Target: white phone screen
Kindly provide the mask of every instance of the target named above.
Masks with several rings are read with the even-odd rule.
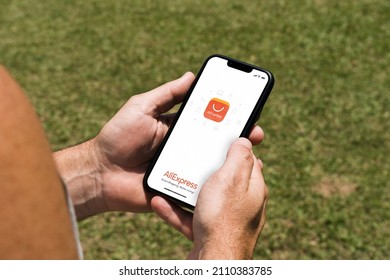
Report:
[[[220,57],[212,57],[208,61],[168,139],[148,178],[147,183],[149,187],[183,202],[195,206],[201,188],[210,175],[216,171],[223,163],[228,149],[233,141],[239,137],[256,105],[268,82],[269,78],[265,72],[255,69],[250,72],[246,72],[226,65],[228,60]]]

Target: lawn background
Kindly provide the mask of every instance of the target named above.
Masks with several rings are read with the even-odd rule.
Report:
[[[220,53],[261,66],[272,71],[276,78],[276,84],[259,122],[266,134],[265,141],[254,151],[264,162],[264,172],[270,193],[267,221],[255,252],[255,259],[390,259],[390,131],[390,80],[389,75],[390,53],[390,0],[343,1],[329,0],[265,1],[229,0],[179,1],[120,0],[64,1],[0,0],[0,63],[6,66],[22,86],[39,114],[53,149],[57,150],[86,140],[96,135],[104,124],[131,95],[149,90],[190,70],[196,73],[205,58],[211,54]],[[108,213],[80,222],[80,233],[86,259],[183,259],[192,244],[152,214]]]

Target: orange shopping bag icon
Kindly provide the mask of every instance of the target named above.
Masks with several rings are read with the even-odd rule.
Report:
[[[213,121],[217,122],[221,122],[224,118],[229,108],[230,104],[226,101],[216,98],[212,98],[209,102],[204,112],[204,117]]]

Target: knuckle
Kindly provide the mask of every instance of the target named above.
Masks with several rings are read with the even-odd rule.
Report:
[[[137,94],[132,96],[129,98],[129,103],[133,104],[137,104],[141,103],[142,99],[141,94]]]
[[[225,175],[224,176],[221,172],[217,172],[213,174],[210,178],[211,183],[217,185],[221,184],[226,185],[229,181]]]
[[[132,108],[136,108],[138,112],[144,112],[149,113],[154,110],[154,106],[151,106],[154,104],[149,104],[148,100],[144,97],[147,97],[143,94],[137,94],[132,96],[131,96],[128,102],[128,106],[129,104]]]
[[[253,165],[254,161],[253,158],[253,154],[250,148],[241,145],[237,147],[237,151],[240,157],[240,160],[244,162],[246,162],[252,165]]]

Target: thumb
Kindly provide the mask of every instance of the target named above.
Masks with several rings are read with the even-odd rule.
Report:
[[[244,180],[244,182],[249,181],[254,163],[254,159],[252,149],[252,144],[248,139],[244,138],[239,138],[233,142],[228,151],[225,162],[221,168],[221,171],[228,177],[226,178],[232,180],[230,181]]]
[[[182,102],[192,83],[195,77],[193,73],[187,72],[181,77],[177,79],[164,84],[150,91],[143,94],[147,103],[145,107],[146,108],[150,107],[153,116],[157,117],[171,109],[175,105]]]
[[[237,138],[231,145],[227,153],[225,164],[231,166],[229,165],[240,166],[242,163],[244,169],[249,169],[246,167],[248,167],[252,168],[253,164],[253,158],[252,145],[250,141],[248,139],[244,138]]]

